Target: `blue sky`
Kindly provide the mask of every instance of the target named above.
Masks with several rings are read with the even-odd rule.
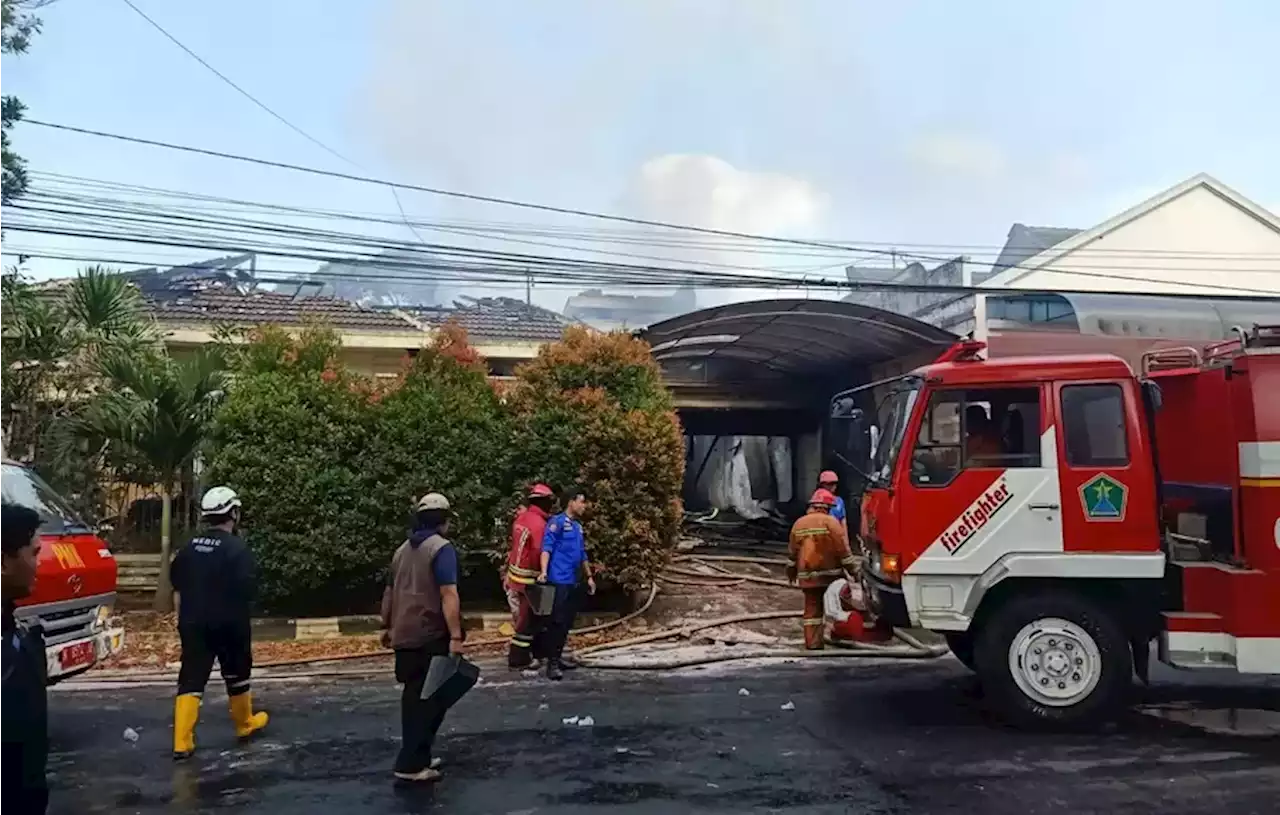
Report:
[[[1087,227],[1196,172],[1207,171],[1265,206],[1280,207],[1280,164],[1274,153],[1280,121],[1273,78],[1280,76],[1280,5],[1262,0],[1127,0],[1042,3],[1007,0],[885,2],[799,0],[487,2],[285,0],[188,3],[134,0],[163,27],[289,119],[376,176],[561,205],[745,231],[919,245],[965,244],[977,258],[995,254],[1012,222]],[[62,0],[41,11],[46,26],[26,56],[3,58],[3,92],[21,95],[34,118],[339,170],[352,170],[262,112],[161,36],[119,0]],[[387,189],[259,168],[20,126],[15,141],[32,169],[272,202],[359,211],[395,212]],[[406,193],[405,209],[425,217],[531,222],[531,213]],[[203,253],[133,248],[130,255],[156,260],[196,259]],[[5,245],[68,247],[67,241],[6,233]],[[47,261],[32,266],[41,276],[66,270]]]

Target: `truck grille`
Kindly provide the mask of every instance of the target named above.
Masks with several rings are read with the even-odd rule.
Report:
[[[93,632],[99,605],[114,605],[115,593],[101,595],[16,609],[15,614],[17,619],[30,626],[38,625],[42,627],[46,644],[54,645],[90,636]]]

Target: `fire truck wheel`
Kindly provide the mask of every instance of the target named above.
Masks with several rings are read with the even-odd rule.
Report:
[[[947,644],[952,653],[963,665],[971,670],[977,671],[975,659],[975,644],[972,632],[947,632],[945,636]]]
[[[995,612],[979,634],[975,656],[986,696],[1009,722],[1023,727],[1067,727],[1092,725],[1106,718],[1122,703],[1132,677],[1132,659],[1126,634],[1104,606],[1084,596],[1068,593],[1015,596]]]

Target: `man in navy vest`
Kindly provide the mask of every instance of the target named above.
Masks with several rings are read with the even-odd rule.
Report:
[[[48,747],[45,644],[39,627],[28,629],[16,620],[14,613],[16,601],[30,596],[34,589],[41,546],[38,532],[41,522],[40,514],[28,507],[4,502],[3,507],[3,770],[2,796],[4,812],[44,815],[48,801],[46,769]]]
[[[541,555],[541,572],[537,581],[554,586],[555,592],[553,608],[546,631],[547,677],[558,681],[563,675],[562,654],[575,617],[580,597],[580,581],[584,576],[589,593],[594,594],[596,589],[585,545],[585,537],[580,519],[585,511],[587,504],[585,494],[578,489],[568,493],[564,512],[553,517],[547,524],[543,539]]]

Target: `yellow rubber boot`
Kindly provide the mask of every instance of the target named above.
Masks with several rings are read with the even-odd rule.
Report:
[[[252,694],[247,692],[229,698],[230,710],[237,736],[242,740],[249,739],[257,732],[266,727],[269,719],[268,714],[263,711],[253,712],[252,705]]]
[[[175,760],[182,760],[191,756],[195,749],[195,728],[198,721],[201,702],[201,696],[194,694],[183,694],[176,696],[174,710],[174,737],[173,756]]]

